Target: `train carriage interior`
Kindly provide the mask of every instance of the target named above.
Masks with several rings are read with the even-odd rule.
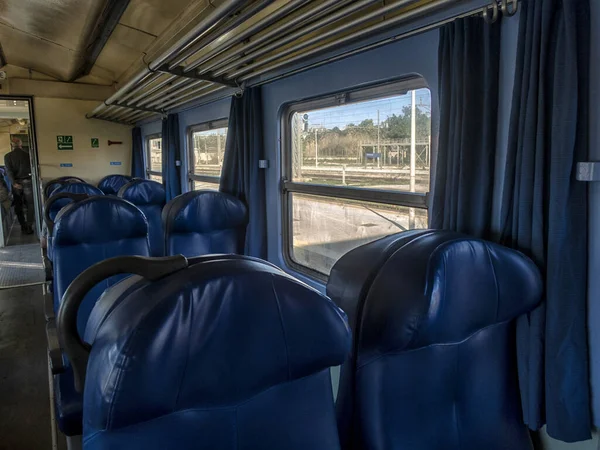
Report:
[[[0,0],[0,450],[117,450],[121,449],[278,450],[600,450],[600,74],[600,0]]]

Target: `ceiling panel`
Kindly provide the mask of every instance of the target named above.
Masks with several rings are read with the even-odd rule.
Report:
[[[47,74],[64,81],[69,80],[76,67],[81,63],[82,59],[77,52],[57,44],[22,32],[13,28],[0,24],[0,40],[7,60],[10,64],[30,69]]]
[[[107,0],[0,0],[0,42],[9,63],[49,75],[64,81],[70,80],[75,74],[82,60],[82,56],[91,33]]]
[[[33,35],[73,50],[81,50],[85,45],[89,34],[85,32],[95,25],[97,19],[105,4],[105,0],[0,0],[0,23],[16,28],[27,34]]]
[[[102,51],[97,60],[93,70],[102,69],[106,72],[109,72],[111,79],[116,80],[120,77],[122,73],[128,69],[140,56],[141,52],[134,50],[115,41],[109,40]]]
[[[96,62],[95,68],[101,68],[111,73],[111,78],[114,80],[118,79],[124,71],[130,67],[152,43],[155,39],[152,35],[118,24],[98,58]]]
[[[118,24],[111,36],[108,42],[114,42],[126,47],[137,51],[138,52],[144,52],[155,39],[153,35],[125,26]]]
[[[131,0],[130,4],[121,18],[120,23],[129,27],[137,29],[156,36],[160,35],[182,11],[186,7],[190,4],[190,0]]]

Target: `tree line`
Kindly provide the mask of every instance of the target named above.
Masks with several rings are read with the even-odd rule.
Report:
[[[326,128],[311,129],[302,133],[302,153],[304,157],[315,158],[315,139],[318,139],[318,158],[334,157],[332,158],[359,157],[363,144],[376,144],[378,140],[382,144],[391,143],[395,144],[404,143],[410,143],[411,137],[411,123],[412,107],[408,105],[403,107],[402,114],[393,114],[380,123],[379,128],[373,119],[366,119],[357,124],[349,123],[343,128],[336,127]],[[416,139],[417,145],[430,144],[431,120],[430,114],[417,106],[416,111]]]

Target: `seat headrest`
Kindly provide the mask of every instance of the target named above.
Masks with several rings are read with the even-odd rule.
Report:
[[[243,202],[231,195],[220,192],[207,190],[189,192],[176,197],[168,203],[163,210],[162,216],[166,234],[177,233],[188,233],[192,232],[203,233],[218,230],[235,228],[244,226],[247,222],[247,208]]]
[[[95,195],[104,195],[104,193],[98,188],[94,186],[87,183],[77,182],[69,182],[66,184],[61,184],[54,188],[51,192],[50,196],[62,193],[82,194]]]
[[[533,262],[521,253],[502,246],[456,233],[444,231],[415,232],[407,238],[403,232],[395,236],[402,245],[395,247],[377,269],[364,300],[358,326],[360,358],[363,362],[385,353],[410,350],[436,344],[460,342],[485,327],[511,320],[532,309],[540,302],[543,288],[539,271]],[[365,265],[364,251],[357,249],[342,258],[360,258]]]
[[[84,402],[89,412],[84,426],[96,429],[114,429],[186,409],[216,409],[237,404],[273,386],[313,374],[342,363],[350,351],[351,338],[344,313],[322,294],[270,265],[251,258],[239,257],[234,259],[215,256],[154,282],[139,280],[136,288],[131,279],[123,281],[125,287],[114,286],[111,290],[126,297],[117,302],[107,318],[99,327],[92,345],[85,384]],[[96,307],[103,308],[101,302],[109,300],[106,293]]]
[[[165,190],[162,184],[151,180],[146,180],[138,179],[130,182],[121,187],[118,192],[118,196],[138,206],[147,205],[157,205],[164,206],[166,202],[166,195]]]
[[[47,198],[49,198],[54,192],[56,190],[62,186],[67,184],[76,183],[85,183],[85,181],[83,181],[76,179],[64,179],[62,180],[58,180],[52,181],[46,185],[44,189],[44,193]]]
[[[120,198],[101,195],[103,196],[94,196],[75,203],[71,203],[62,209],[56,217],[53,235],[53,243],[54,247],[82,244],[101,243],[141,237],[147,237],[148,231],[147,219],[141,211],[134,205]]]
[[[113,174],[103,177],[98,184],[98,188],[103,191],[107,195],[117,195],[120,188],[131,181],[131,177],[123,175],[117,174]]]

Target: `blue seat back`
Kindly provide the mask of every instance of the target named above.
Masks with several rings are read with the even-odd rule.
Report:
[[[132,177],[124,175],[116,174],[112,174],[102,178],[98,184],[98,188],[106,195],[117,195],[121,187],[122,187],[131,181]]]
[[[78,181],[69,181],[57,184],[51,192],[49,199],[53,196],[61,193],[82,194],[86,194],[91,196],[98,195],[105,195],[98,188],[86,183]],[[72,199],[64,198],[53,202],[50,208],[49,215],[50,219],[54,222],[60,210],[73,201]],[[53,252],[53,242],[52,233],[45,227],[47,235],[47,251],[48,257],[52,262],[54,257]]]
[[[55,296],[55,311],[57,311],[63,294],[74,278],[87,268],[98,262],[115,256],[130,255],[149,256],[148,227],[147,222],[142,212],[132,204],[116,197],[102,196],[94,196],[76,203],[69,204],[59,212],[55,222],[53,237],[53,253]],[[98,285],[88,293],[79,311],[78,318],[78,328],[82,336],[89,314],[103,290],[123,277],[114,277]]]
[[[136,205],[144,214],[148,220],[149,228],[150,248],[152,256],[164,256],[164,233],[161,215],[166,202],[166,197],[165,190],[162,184],[154,181],[138,179],[125,184],[118,192],[118,196]]]
[[[86,330],[85,339],[91,346],[84,392],[84,449],[166,448],[191,449],[333,450],[339,448],[329,367],[341,364],[349,352],[351,338],[343,312],[326,297],[270,265],[251,258],[228,259],[215,256],[151,283],[136,277],[124,280],[103,294],[90,318],[91,330]]]
[[[6,166],[0,166],[0,176],[4,181],[9,192],[12,192],[12,183],[11,183],[9,178],[8,177],[7,171],[5,167]]]
[[[163,221],[165,233],[165,250],[167,255],[182,254],[186,256],[196,256],[215,253],[241,253],[243,249],[245,233],[247,222],[247,209],[243,202],[228,194],[214,191],[193,191],[181,195],[170,201],[163,210]]]
[[[57,185],[52,191],[50,197],[61,193],[82,194],[86,194],[91,196],[100,195],[104,195],[102,191],[96,187],[87,183],[77,182],[69,183]],[[72,199],[65,198],[54,202],[51,206],[49,216],[54,221],[59,211],[68,204],[72,202]]]
[[[341,258],[333,267],[327,287],[327,294],[348,313],[354,336],[353,355],[342,368],[337,408],[342,447],[346,449],[476,450],[531,449],[531,444],[527,430],[523,423],[517,378],[514,318],[533,309],[541,300],[542,284],[537,267],[522,254],[504,247],[451,232],[425,230],[391,236],[357,248]]]
[[[83,179],[77,177],[65,176],[50,180],[45,186],[43,190],[45,198],[49,198],[54,190],[61,186],[65,184],[74,183],[86,183]]]

